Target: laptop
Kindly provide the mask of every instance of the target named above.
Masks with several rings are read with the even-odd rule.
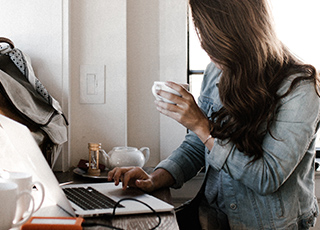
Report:
[[[157,212],[169,212],[173,210],[173,206],[155,197],[136,189],[129,188],[123,192],[121,184],[117,186],[112,183],[69,184],[60,187],[58,182],[51,169],[44,158],[42,153],[31,134],[28,128],[0,114],[0,169],[11,171],[22,171],[32,173],[34,181],[39,181],[44,185],[45,191],[45,199],[49,199],[64,210],[71,216],[78,216],[85,217],[109,214],[113,214],[114,204],[121,199],[125,198],[115,210],[115,215],[122,215],[148,213],[153,212],[150,208],[143,204],[131,199],[135,199],[148,205]],[[81,200],[85,200],[87,195],[83,195],[81,191],[92,193],[96,196],[103,194],[108,196],[112,201],[113,206],[101,208],[94,207],[90,210],[83,206],[75,203],[76,202],[68,192],[74,189],[81,192],[81,196],[85,196]],[[76,197],[80,197],[79,193]]]

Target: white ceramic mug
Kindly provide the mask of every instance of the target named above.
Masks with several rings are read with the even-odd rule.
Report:
[[[8,182],[4,180],[0,180],[0,203],[1,201],[0,210],[0,230],[7,230],[11,228],[19,227],[20,226],[30,219],[34,211],[34,202],[33,198],[30,193],[31,192],[25,192],[27,191],[20,193],[18,191],[18,185],[12,182]],[[28,215],[21,220],[17,222],[14,222],[14,220],[17,215],[16,208],[17,208],[17,204],[23,197],[27,197],[32,203],[31,209]]]
[[[166,85],[166,82],[159,81],[155,81],[152,88],[152,92],[156,99],[160,101],[165,101],[163,102],[174,104],[173,102],[165,98],[164,98],[157,94],[157,90],[161,90],[166,91],[173,94],[180,96],[181,96],[177,91],[171,88]],[[188,84],[181,83],[183,84],[178,84],[180,85],[186,89],[188,89]]]
[[[43,202],[45,193],[44,186],[39,182],[33,182],[32,178],[32,174],[24,172],[6,172],[5,174],[1,174],[2,179],[8,182],[12,182],[17,184],[18,186],[18,193],[24,192],[28,192],[33,195],[32,196],[35,203],[33,204],[37,203],[36,208],[35,206],[33,212],[36,212],[41,206]],[[24,196],[20,198],[18,202],[15,221],[17,221],[24,217],[23,216],[29,209],[31,199],[27,196]],[[38,191],[34,191],[34,186],[37,190]]]

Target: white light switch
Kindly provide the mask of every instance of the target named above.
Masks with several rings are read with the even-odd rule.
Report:
[[[105,69],[104,65],[81,65],[80,68],[80,103],[100,104],[105,103]]]
[[[87,74],[87,78],[86,81],[87,79],[86,85],[87,83],[87,95],[95,95],[97,94],[97,90],[96,89],[98,85],[97,81],[96,76],[95,74]]]

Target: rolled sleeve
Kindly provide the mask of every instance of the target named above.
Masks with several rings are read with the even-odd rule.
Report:
[[[173,187],[171,188],[178,188],[182,187],[183,183],[184,183],[184,179],[183,172],[178,164],[174,163],[176,162],[169,159],[166,159],[159,163],[155,169],[156,170],[160,168],[162,168],[168,171],[173,177],[175,181],[175,184],[171,186]]]

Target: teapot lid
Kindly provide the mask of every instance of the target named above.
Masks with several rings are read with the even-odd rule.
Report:
[[[118,146],[120,147],[114,147],[113,149],[117,151],[121,151],[125,150],[130,151],[135,151],[138,149],[134,147],[122,146]]]

